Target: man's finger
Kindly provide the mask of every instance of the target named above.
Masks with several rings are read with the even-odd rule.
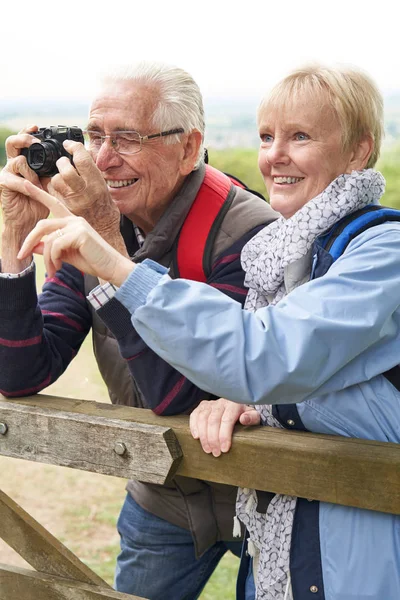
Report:
[[[38,130],[38,126],[36,125],[28,125],[30,126],[23,127],[19,132],[19,134],[30,133],[36,133]]]
[[[52,177],[50,181],[47,185],[47,190],[46,190],[49,194],[54,195],[58,194],[64,198],[69,194],[71,190],[64,180],[62,175],[59,173]]]
[[[21,177],[20,177],[15,174],[4,169],[0,174],[0,188],[8,189],[14,192],[18,192],[26,195],[25,188],[25,180]]]
[[[95,173],[99,176],[99,171],[89,153],[84,146],[80,142],[76,142],[69,140],[65,140],[63,144],[65,149],[72,155],[76,171],[86,180],[90,177]]]
[[[34,143],[39,141],[37,139],[27,133],[21,133],[23,134],[13,135],[7,138],[5,146],[6,150],[6,155],[8,159],[16,158],[20,153],[20,149],[29,147]]]
[[[60,173],[53,178],[53,185],[56,190],[58,190],[58,185],[60,184],[59,192],[66,198],[71,196],[83,194],[87,187],[85,180],[81,177],[76,169],[66,157],[62,157],[56,161],[57,166]],[[60,183],[63,182],[63,185]]]
[[[30,168],[24,156],[20,155],[10,161],[5,168],[5,171],[16,175],[21,175],[25,179],[29,180],[37,186],[41,188],[42,186],[40,182],[39,178],[35,172]]]

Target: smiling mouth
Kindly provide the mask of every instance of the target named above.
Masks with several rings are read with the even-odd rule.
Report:
[[[304,177],[290,177],[274,176],[273,179],[274,183],[279,184],[294,184],[304,180]]]
[[[105,180],[108,187],[115,189],[116,188],[120,188],[127,187],[131,185],[132,185],[138,181],[138,178],[132,178],[134,179],[122,180]]]

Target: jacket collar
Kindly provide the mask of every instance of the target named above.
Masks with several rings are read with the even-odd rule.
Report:
[[[203,164],[196,170],[191,172],[186,178],[180,190],[168,207],[152,231],[148,233],[142,246],[134,255],[135,261],[140,262],[147,258],[159,261],[170,252],[177,236],[196,197],[205,176],[205,165]]]

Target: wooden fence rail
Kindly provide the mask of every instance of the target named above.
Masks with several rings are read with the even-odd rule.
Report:
[[[31,460],[157,483],[163,483],[174,474],[247,487],[384,512],[400,514],[400,448],[398,444],[284,430],[265,427],[237,427],[231,452],[216,458],[203,452],[199,443],[190,434],[187,416],[159,417],[147,410],[79,400],[41,395],[23,399],[0,401],[0,420],[7,428],[7,433],[0,436],[0,454]]]
[[[237,427],[231,452],[216,458],[203,452],[200,445],[190,434],[187,416],[159,417],[147,410],[44,395],[10,400],[0,397],[0,455],[71,467],[94,472],[162,484],[177,474],[212,481],[390,513],[400,514],[400,449],[398,444],[314,434],[263,427]],[[8,497],[0,491],[0,536],[33,566],[37,572],[0,565],[0,600],[121,600],[135,598],[114,591]]]

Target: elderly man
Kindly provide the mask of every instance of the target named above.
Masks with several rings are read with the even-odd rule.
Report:
[[[269,205],[203,163],[204,113],[199,87],[185,71],[165,65],[145,63],[127,73],[106,78],[91,107],[87,133],[88,151],[79,143],[67,141],[64,147],[73,155],[74,167],[65,156],[57,161],[59,173],[49,180],[39,180],[20,151],[34,142],[35,127],[8,139],[6,147],[9,160],[5,170],[48,188],[76,214],[84,217],[115,249],[139,262],[149,257],[169,267],[171,276],[203,280],[242,303],[246,297],[240,260],[240,249],[260,228],[276,217]],[[131,325],[128,313],[114,297],[99,296],[94,288],[98,283],[65,263],[45,284],[41,296],[36,297],[34,269],[30,258],[21,262],[16,256],[25,237],[38,221],[48,216],[44,208],[27,197],[4,189],[1,196],[4,222],[0,284],[0,389],[7,396],[14,397],[39,392],[58,378],[75,355],[88,332],[92,327],[95,356],[113,403],[149,407],[160,415],[188,413],[204,398],[215,398],[194,386],[149,349]],[[229,549],[238,555],[241,543],[231,537],[236,488],[178,477],[168,488],[131,481],[118,524],[122,544],[116,571],[116,589],[154,600],[196,599],[224,553]]]

